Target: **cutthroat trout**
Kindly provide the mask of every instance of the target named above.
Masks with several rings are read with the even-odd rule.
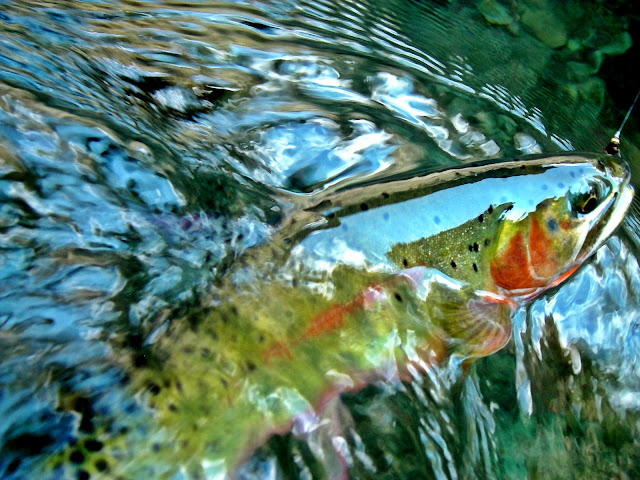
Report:
[[[119,440],[99,437],[110,478],[173,478],[180,471],[188,476],[220,478],[231,477],[252,451],[274,433],[288,430],[301,418],[316,418],[341,391],[356,390],[373,380],[403,381],[409,368],[426,370],[455,355],[464,364],[497,351],[509,341],[513,310],[567,279],[612,233],[622,220],[633,196],[627,166],[609,155],[569,153],[493,163],[474,164],[427,176],[356,187],[318,196],[312,205],[292,213],[272,243],[250,250],[223,278],[207,308],[189,318],[174,320],[153,345],[154,361],[130,371],[132,389],[140,393],[154,413],[155,428],[143,439],[124,432]],[[86,472],[97,472],[89,455],[81,466]]]

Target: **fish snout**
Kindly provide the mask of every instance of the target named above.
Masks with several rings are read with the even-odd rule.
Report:
[[[608,176],[620,186],[629,184],[631,177],[631,172],[628,164],[619,157],[605,154],[599,157],[598,161],[598,165],[605,170]]]

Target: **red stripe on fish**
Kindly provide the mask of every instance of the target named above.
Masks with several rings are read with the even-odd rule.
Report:
[[[542,287],[546,285],[546,281],[533,276],[528,249],[522,232],[517,232],[510,240],[506,249],[490,261],[490,272],[495,284],[505,290],[509,291]]]
[[[367,308],[378,301],[385,296],[383,289],[379,286],[373,285],[366,289],[352,301],[344,305],[334,305],[326,311],[321,313],[313,318],[310,325],[302,335],[301,340],[310,337],[315,337],[325,333],[343,328],[345,317],[352,314],[357,310]]]
[[[361,308],[361,302],[359,297],[353,301],[344,305],[335,305],[313,318],[310,325],[303,334],[301,338],[315,337],[319,336],[323,333],[339,329],[343,327],[345,319],[345,316],[353,314],[355,310]]]
[[[555,261],[555,257],[551,251],[551,242],[549,237],[536,218],[531,216],[530,220],[529,237],[529,252],[531,265],[534,275],[541,279],[547,279],[554,275],[558,270],[559,264]]]
[[[308,328],[296,339],[288,345],[277,343],[271,346],[263,355],[265,361],[273,357],[280,357],[285,356],[292,359],[290,348],[304,340],[311,337],[317,337],[323,334],[338,330],[344,326],[346,318],[359,310],[366,309],[386,296],[381,286],[373,285],[366,289],[349,303],[345,304],[339,304],[332,306],[327,310],[317,315],[312,319]]]

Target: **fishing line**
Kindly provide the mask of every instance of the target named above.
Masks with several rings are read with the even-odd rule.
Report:
[[[635,97],[622,122],[619,128],[611,139],[608,145],[604,149],[605,152],[611,155],[619,154],[620,136],[621,132],[633,109],[637,101],[640,96],[640,89]]]
[[[631,113],[637,101],[640,96],[640,90],[639,90],[631,106],[627,112],[624,118],[620,127],[614,136],[619,137],[623,128]]]

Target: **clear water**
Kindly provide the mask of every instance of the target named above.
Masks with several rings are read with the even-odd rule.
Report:
[[[489,2],[335,1],[160,2],[97,0],[77,2],[0,2],[0,475],[4,478],[41,478],[46,460],[70,449],[87,432],[140,428],[153,419],[143,397],[127,389],[129,373],[144,361],[172,315],[197,308],[219,278],[248,247],[269,241],[281,215],[314,193],[337,183],[414,171],[432,171],[474,160],[560,150],[600,150],[624,114],[613,106],[606,61],[627,49],[624,4],[615,13],[602,3]],[[453,382],[444,372],[403,385],[378,384],[342,398],[353,420],[345,430],[344,449],[352,478],[634,478],[640,476],[640,408],[638,311],[640,307],[639,210],[636,203],[623,229],[569,283],[515,315],[515,336],[506,350],[479,362],[465,381]],[[247,478],[308,478],[319,474],[307,441],[283,434],[265,443],[242,472]],[[632,117],[624,149],[635,170],[639,158]],[[62,464],[50,477],[82,478],[86,473]],[[496,4],[509,21],[495,21]]]

